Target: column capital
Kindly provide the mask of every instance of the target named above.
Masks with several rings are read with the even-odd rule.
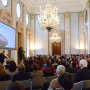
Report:
[[[86,5],[87,5],[88,8],[90,8],[90,0],[88,0]]]

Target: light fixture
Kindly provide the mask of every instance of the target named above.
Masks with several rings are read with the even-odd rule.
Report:
[[[57,14],[58,9],[54,6],[53,8],[52,6],[50,0],[46,6],[46,9],[44,10],[42,10],[40,6],[40,15],[38,17],[38,23],[41,30],[49,30],[47,31],[54,30],[59,30],[60,25],[59,20],[59,16]]]
[[[52,43],[56,42],[57,43],[61,42],[61,33],[59,32],[54,32],[50,34],[50,40]]]

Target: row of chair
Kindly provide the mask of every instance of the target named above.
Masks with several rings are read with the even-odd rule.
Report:
[[[34,79],[30,80],[32,79],[20,81],[15,81],[21,83],[24,87],[25,88],[30,88],[30,90],[40,90],[44,84],[45,83],[50,83],[52,79],[56,78],[56,76],[51,76],[53,77],[49,77],[45,78],[47,77]],[[86,81],[77,82],[79,83],[74,83],[73,89],[71,90],[81,90],[83,89],[81,88],[86,89],[90,88],[90,80],[84,80]],[[8,81],[1,81],[0,84],[0,90],[6,90],[10,84],[11,83],[13,82],[10,80]],[[64,90],[62,89],[55,89],[58,90]]]
[[[72,89],[73,90],[90,90],[90,80],[86,80],[76,83],[74,83],[74,85]],[[62,88],[57,88],[54,90],[65,90]]]
[[[24,87],[25,88],[30,88],[30,90],[32,90],[33,88],[33,90],[38,88],[39,89],[43,87],[41,86],[45,85],[43,84],[47,82],[50,83],[52,79],[56,78],[56,76],[51,76],[53,77],[47,77],[47,80],[46,77],[42,78],[32,79],[33,80],[29,79],[30,80],[17,81],[15,82],[21,83]],[[0,81],[0,90],[6,90],[10,84],[11,83],[13,82],[10,80],[7,81]]]

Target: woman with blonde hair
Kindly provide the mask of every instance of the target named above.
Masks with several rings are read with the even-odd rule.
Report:
[[[0,63],[0,81],[5,81],[10,80],[10,75],[8,75],[6,70],[5,66]]]
[[[31,75],[27,72],[25,72],[25,65],[21,63],[20,65],[19,63],[18,69],[18,73],[15,74],[13,80],[14,81],[16,81],[27,80],[31,78]]]

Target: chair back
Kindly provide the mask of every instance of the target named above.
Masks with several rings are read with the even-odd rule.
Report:
[[[83,81],[77,83],[74,83],[73,89],[72,87],[72,90],[82,90],[83,85]]]
[[[0,81],[0,90],[7,90],[8,87],[12,81],[10,80],[6,81]]]
[[[32,90],[32,83],[31,79],[27,79],[29,80],[17,81],[15,81],[21,84],[26,90],[26,88],[30,88],[30,90]]]
[[[49,76],[51,77],[47,77],[47,82],[49,83],[54,79],[58,77],[56,76]]]
[[[42,78],[40,78],[34,79],[36,78],[32,79],[32,85],[33,89],[38,88],[42,88],[42,87],[46,81],[46,77]]]
[[[89,89],[90,90],[90,80],[84,80],[83,83],[83,89]]]
[[[71,73],[73,78],[74,80],[76,76],[76,73]]]
[[[54,90],[65,90],[62,88],[57,88]]]

